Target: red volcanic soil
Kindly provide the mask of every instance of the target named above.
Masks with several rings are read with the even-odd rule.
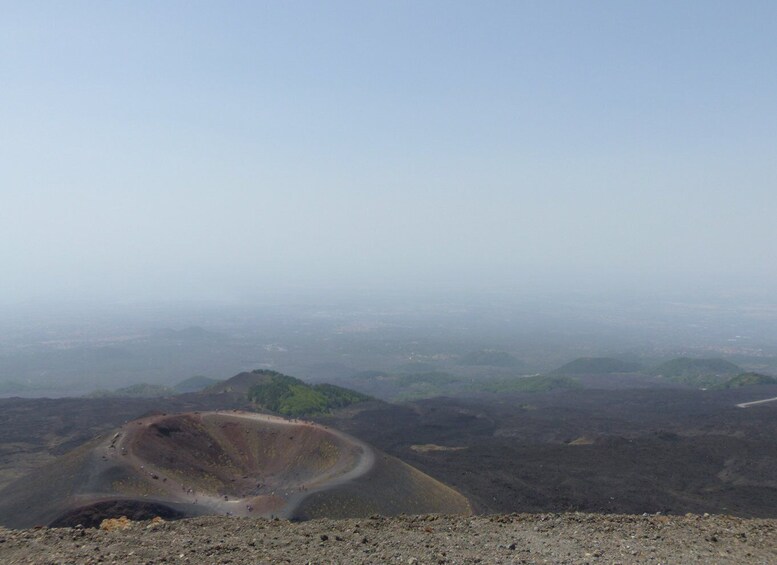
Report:
[[[10,485],[0,493],[0,524],[12,527],[27,527],[38,524],[65,525],[95,525],[105,517],[124,514],[142,518],[160,515],[172,518],[212,514],[297,518],[326,515],[362,516],[370,513],[435,512],[470,513],[470,506],[463,496],[435,480],[384,454],[376,454],[370,446],[341,432],[314,423],[246,412],[234,411],[155,415],[130,422],[114,433],[79,448]],[[305,500],[304,512],[296,513]]]

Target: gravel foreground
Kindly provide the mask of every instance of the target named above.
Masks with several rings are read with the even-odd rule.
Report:
[[[521,514],[465,517],[432,515],[340,520],[315,520],[301,523],[249,518],[209,517],[174,521],[131,522],[119,520],[103,524],[103,529],[63,528],[42,528],[30,530],[0,530],[0,563],[71,564],[115,563],[120,565],[170,563],[277,564],[382,563],[423,564],[528,563],[708,563],[777,563],[777,519],[745,519],[723,516],[603,515],[572,513],[568,514]]]

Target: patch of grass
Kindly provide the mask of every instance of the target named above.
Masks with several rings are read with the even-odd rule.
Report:
[[[731,377],[743,372],[741,368],[734,364],[720,358],[703,358],[699,359],[687,358],[676,358],[662,364],[652,370],[652,374],[663,377],[670,381],[697,387],[713,387],[721,384]]]
[[[753,372],[746,372],[738,375],[721,384],[718,385],[714,388],[719,388],[726,389],[743,387],[748,386],[755,386],[762,385],[777,384],[777,378]]]
[[[327,413],[334,409],[341,408],[359,402],[369,400],[370,397],[354,391],[333,385],[328,384],[308,385],[299,379],[278,373],[267,374],[265,382],[254,386],[248,391],[248,396],[251,401],[264,408],[291,417],[296,417]]]

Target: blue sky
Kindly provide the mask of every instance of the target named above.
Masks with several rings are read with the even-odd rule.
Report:
[[[777,201],[777,3],[766,2],[445,2],[5,2],[0,9],[0,258],[7,269],[0,283],[0,301],[10,302],[40,298],[238,298],[282,287],[471,288],[601,285],[626,288],[721,283],[734,290],[754,284],[777,289],[773,217]]]

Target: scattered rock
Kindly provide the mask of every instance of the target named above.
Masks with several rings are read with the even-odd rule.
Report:
[[[122,565],[144,565],[148,563],[229,563],[233,565],[264,563],[403,563],[410,565],[433,563],[577,563],[605,561],[615,563],[777,563],[777,519],[744,519],[714,515],[702,520],[699,516],[638,516],[573,514],[522,514],[462,517],[453,516],[381,518],[368,524],[355,520],[315,520],[297,523],[257,518],[204,517],[166,522],[158,518],[144,522],[133,522],[123,517],[104,521],[100,529],[50,528],[23,530],[0,529],[0,562],[4,565],[36,563],[118,563]],[[355,532],[369,527],[371,537],[328,534],[323,532]],[[434,522],[435,532],[429,533],[420,524]],[[506,560],[506,551],[516,552]],[[330,544],[331,538],[345,543]]]
[[[118,518],[112,518],[104,519],[100,524],[99,528],[104,531],[109,531],[124,530],[128,529],[132,526],[132,522],[125,516],[122,516]]]

